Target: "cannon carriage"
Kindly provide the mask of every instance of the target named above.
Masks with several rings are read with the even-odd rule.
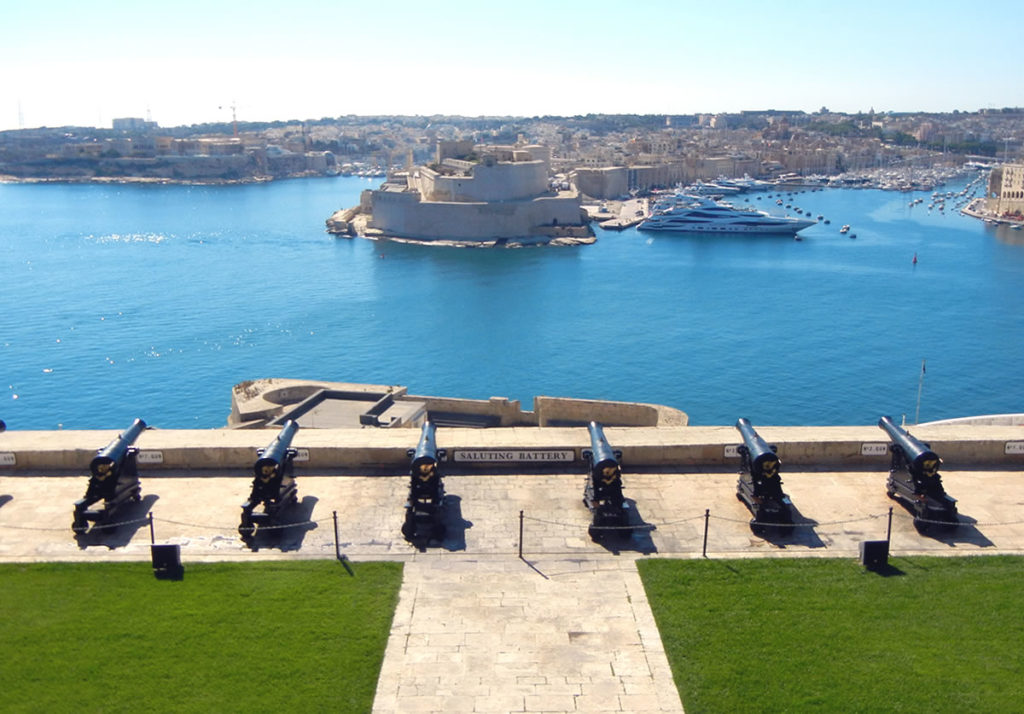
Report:
[[[72,530],[77,535],[82,535],[90,531],[90,522],[93,529],[101,532],[110,529],[116,514],[125,504],[141,502],[141,487],[137,467],[138,449],[132,445],[148,425],[141,419],[136,419],[130,427],[97,452],[89,466],[90,476],[85,496],[74,503]],[[102,505],[98,508],[90,508],[101,501]]]
[[[290,445],[299,427],[295,421],[288,420],[283,425],[279,433],[267,447],[257,451],[257,459],[253,467],[254,475],[251,492],[247,501],[241,505],[242,513],[238,531],[244,542],[251,543],[255,537],[258,529],[279,525],[284,512],[297,503],[297,486],[294,476],[294,460],[299,452]]]
[[[787,536],[793,532],[792,503],[788,495],[783,491],[780,470],[781,463],[774,445],[768,445],[746,418],[740,418],[736,424],[744,442],[737,449],[741,459],[741,470],[737,485],[737,498],[745,504],[753,516],[749,526],[756,532],[764,532],[771,529],[780,535]]]
[[[889,416],[882,416],[878,424],[890,438],[891,465],[886,484],[887,496],[900,502],[914,517],[915,527],[922,532],[935,528],[941,530],[954,530],[959,524],[956,500],[947,494],[943,486],[939,470],[942,460],[927,444],[917,439],[893,422]]]
[[[588,471],[584,489],[583,502],[592,514],[592,522],[588,530],[591,538],[596,539],[613,534],[625,539],[632,536],[629,506],[623,495],[623,486],[621,474],[621,451],[612,449],[604,434],[602,425],[596,422],[590,422],[588,430],[592,447],[582,450],[582,455],[588,466]]]
[[[421,426],[421,434],[417,447],[408,450],[407,455],[411,458],[409,495],[405,505],[405,516],[402,528],[403,535],[408,541],[417,545],[424,545],[432,540],[442,540],[447,532],[442,519],[445,494],[439,462],[445,458],[446,451],[436,447],[436,426],[428,420]]]

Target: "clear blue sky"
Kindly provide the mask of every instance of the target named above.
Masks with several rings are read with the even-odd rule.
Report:
[[[300,119],[353,114],[573,115],[591,112],[673,114],[729,112],[747,109],[946,111],[1024,105],[1024,81],[1019,43],[1021,16],[1018,2],[915,2],[864,0],[840,3],[823,0],[577,2],[573,0],[459,1],[349,0],[117,2],[110,0],[0,0],[0,129],[77,124],[109,127],[112,117],[150,117],[164,126],[230,120],[232,103],[240,120]]]

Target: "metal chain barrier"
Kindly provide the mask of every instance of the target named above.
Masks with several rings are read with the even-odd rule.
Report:
[[[861,517],[822,522],[775,523],[713,515],[708,508],[705,513],[664,522],[642,522],[635,525],[615,526],[594,526],[590,524],[529,516],[520,511],[519,550],[522,558],[523,524],[527,522],[575,531],[587,530],[613,533],[617,531],[649,532],[660,529],[666,529],[686,523],[704,520],[704,553],[706,557],[709,521],[713,520],[725,523],[747,525],[766,528],[823,529],[855,523],[870,522],[893,515],[905,522],[911,520],[916,524],[950,526],[950,522],[917,518],[902,509],[896,510],[890,509],[890,513],[872,513]],[[156,522],[183,527],[234,533],[238,527],[189,522],[157,517],[150,511],[146,516],[116,522],[96,524],[105,530],[148,523],[152,526]],[[274,531],[292,528],[307,528],[331,521],[331,517],[289,523],[259,526],[259,531]],[[68,532],[71,528],[61,528],[17,525],[0,522],[0,529],[43,532]],[[1024,520],[984,523],[959,521],[959,525],[975,528],[994,528],[1024,524]],[[720,553],[743,552],[743,549],[723,549],[715,550]],[[336,536],[333,548],[340,554],[340,545]],[[373,557],[374,553],[365,553],[369,557]],[[845,553],[851,549],[841,549]],[[335,511],[335,530],[337,524]],[[321,547],[327,548],[330,544]]]
[[[226,526],[214,525],[191,523],[156,517],[154,516],[154,521],[164,523],[188,527],[233,532],[237,529],[237,526]],[[258,526],[259,530],[270,530],[291,528],[299,526],[314,525],[330,521],[330,517],[318,520],[310,520],[292,523],[275,525],[265,525]]]
[[[22,526],[0,523],[0,528],[5,528],[15,530],[20,530],[46,532],[64,532],[70,530],[70,527],[66,528],[40,527]],[[102,523],[98,525],[104,528],[116,528],[121,526],[142,523],[146,523],[150,520],[148,514],[146,517],[111,523]]]

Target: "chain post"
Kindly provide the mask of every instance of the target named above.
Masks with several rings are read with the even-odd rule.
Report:
[[[709,523],[709,519],[710,509],[706,509],[704,518],[705,522],[704,524],[703,545],[702,555],[705,559],[707,556],[706,552],[707,548],[707,544]]]
[[[523,543],[524,521],[524,511],[520,509],[519,516],[519,532],[518,553],[518,557],[523,560]]]

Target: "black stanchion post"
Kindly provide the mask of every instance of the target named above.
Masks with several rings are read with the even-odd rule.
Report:
[[[155,533],[153,520],[153,516],[152,512],[148,512],[148,519],[151,538],[151,545],[155,545]]]
[[[339,531],[337,511],[335,510],[333,514],[334,536],[336,553],[336,557],[340,562],[342,559],[340,550],[339,535]]]
[[[709,516],[710,510],[706,508],[705,515],[705,519],[703,539],[703,545],[702,556],[706,558],[706,551],[708,534]]]
[[[887,530],[886,541],[891,541],[891,528],[893,512],[893,508],[891,505],[888,512],[888,523]]]
[[[521,560],[523,557],[523,540],[524,518],[524,511],[520,509],[519,518],[519,535],[518,552],[518,556]]]
[[[354,576],[354,572],[350,566],[347,557],[341,553],[340,548],[339,528],[337,511],[335,510],[333,514],[334,535],[336,554],[336,558],[342,565],[350,576]]]

